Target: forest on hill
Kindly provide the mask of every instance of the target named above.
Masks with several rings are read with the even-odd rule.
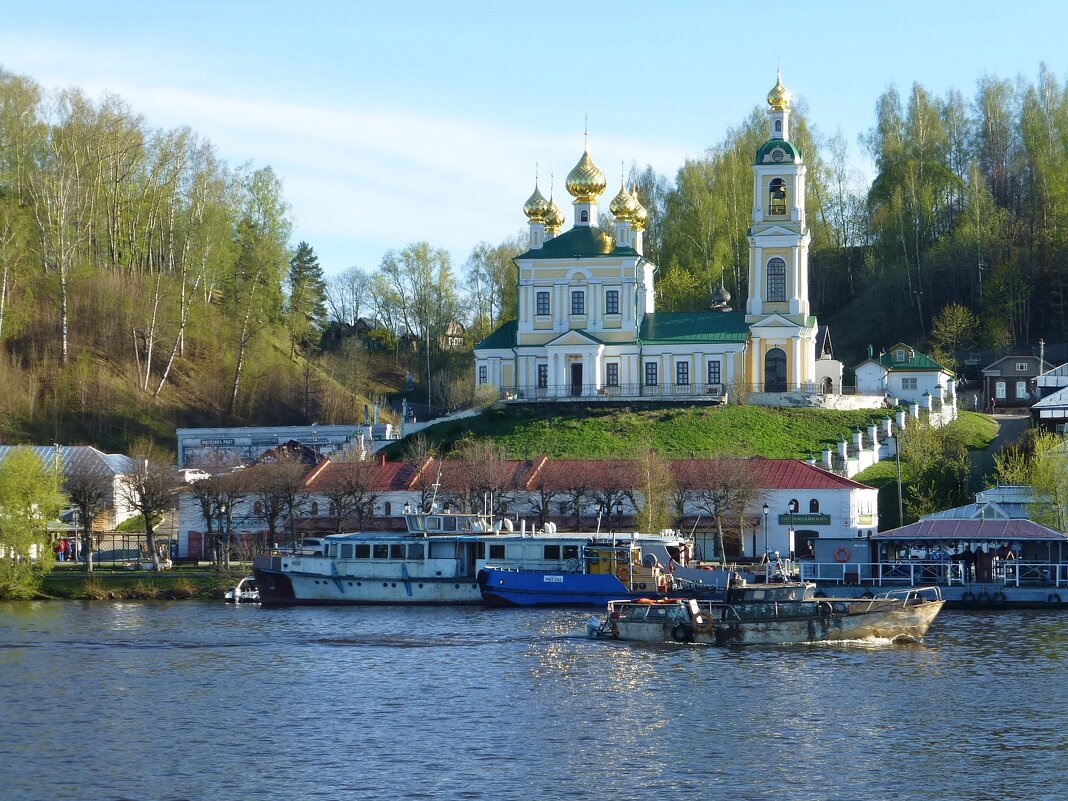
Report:
[[[362,405],[404,392],[410,373],[415,396],[438,408],[458,407],[474,399],[469,348],[517,311],[514,256],[526,247],[524,234],[474,245],[464,264],[456,267],[447,252],[417,237],[384,254],[380,263],[324,277],[311,245],[294,232],[281,181],[269,166],[229,165],[195,131],[154,129],[117,95],[91,99],[76,88],[46,93],[31,78],[0,70],[0,378],[0,438],[8,442],[86,442],[119,451],[140,435],[173,446],[174,426],[348,422],[362,419]],[[862,142],[878,173],[869,185],[853,167],[841,135],[827,136],[796,102],[791,128],[808,166],[808,219],[812,233],[810,282],[814,311],[833,328],[836,355],[852,365],[870,342],[878,348],[901,339],[945,353],[977,346],[998,350],[1038,340],[1068,340],[1068,91],[1044,66],[1033,81],[981,76],[970,97],[955,89],[940,97],[916,83],[904,95],[892,86],[874,101],[874,119]],[[687,160],[671,178],[634,165],[630,178],[649,213],[645,255],[659,265],[657,309],[703,309],[721,283],[739,302],[746,294],[753,155],[767,136],[765,111],[757,107],[701,156]]]

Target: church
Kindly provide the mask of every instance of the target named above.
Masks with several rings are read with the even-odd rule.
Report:
[[[629,400],[735,400],[778,405],[791,402],[788,395],[826,395],[841,391],[842,364],[830,358],[829,340],[811,313],[808,298],[808,252],[810,237],[805,211],[806,168],[800,149],[789,140],[790,96],[779,78],[768,96],[768,141],[754,154],[752,223],[749,229],[748,295],[744,312],[730,309],[730,295],[721,287],[705,312],[656,312],[655,265],[643,256],[643,236],[647,214],[638,197],[622,183],[607,207],[614,220],[614,236],[608,238],[598,227],[598,202],[608,183],[586,148],[565,182],[574,210],[573,226],[561,234],[564,218],[552,195],[547,200],[537,187],[522,209],[529,221],[529,249],[514,260],[518,269],[518,319],[506,322],[475,347],[476,385],[497,390],[502,398],[519,400],[616,398]]]

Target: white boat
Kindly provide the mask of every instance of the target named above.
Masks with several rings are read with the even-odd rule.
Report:
[[[255,577],[253,576],[248,576],[241,579],[236,586],[227,590],[224,596],[226,602],[235,603],[259,603],[260,597]]]
[[[667,545],[685,541],[674,535],[618,535],[558,532],[552,524],[536,531],[521,523],[518,531],[510,520],[496,521],[478,513],[406,513],[407,532],[361,532],[330,535],[322,538],[322,553],[270,553],[255,557],[254,571],[263,605],[333,604],[482,604],[479,575],[488,562],[507,570],[573,571],[583,548],[600,541],[635,541],[663,563],[680,555],[678,549],[669,550]]]
[[[944,604],[937,587],[891,592],[872,598],[816,598],[814,584],[800,582],[786,582],[775,584],[759,584],[729,587],[724,603],[691,599],[667,599],[659,601],[612,601],[603,621],[593,619],[587,623],[587,635],[641,642],[691,642],[715,645],[759,645],[874,639],[920,641]]]

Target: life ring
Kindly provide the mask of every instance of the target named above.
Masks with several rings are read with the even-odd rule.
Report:
[[[683,622],[678,622],[672,627],[671,634],[673,640],[679,643],[687,643],[692,641],[692,636],[693,632],[691,627],[687,624]]]
[[[835,551],[834,556],[835,562],[844,563],[849,561],[851,554],[849,548],[841,547]]]
[[[714,625],[712,617],[708,614],[704,612],[699,612],[693,617],[692,624],[692,629],[694,632],[707,633],[712,631]]]
[[[967,591],[962,594],[961,598],[961,602],[966,604],[970,604],[975,603],[976,597],[974,593],[970,591]]]
[[[1061,604],[1061,598],[1059,594],[1055,593],[1050,593],[1046,600],[1048,604]]]
[[[982,605],[989,604],[991,599],[989,594],[984,591],[979,593],[976,599],[977,603]]]
[[[1004,605],[1007,599],[1005,594],[999,590],[998,592],[994,593],[992,597],[992,601],[994,605]]]
[[[820,601],[817,606],[819,615],[822,616],[831,616],[833,609],[831,603],[826,601]]]

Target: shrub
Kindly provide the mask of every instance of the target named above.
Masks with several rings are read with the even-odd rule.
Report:
[[[160,593],[160,588],[155,584],[147,581],[139,580],[131,587],[129,597],[141,599],[153,599],[159,597]]]

